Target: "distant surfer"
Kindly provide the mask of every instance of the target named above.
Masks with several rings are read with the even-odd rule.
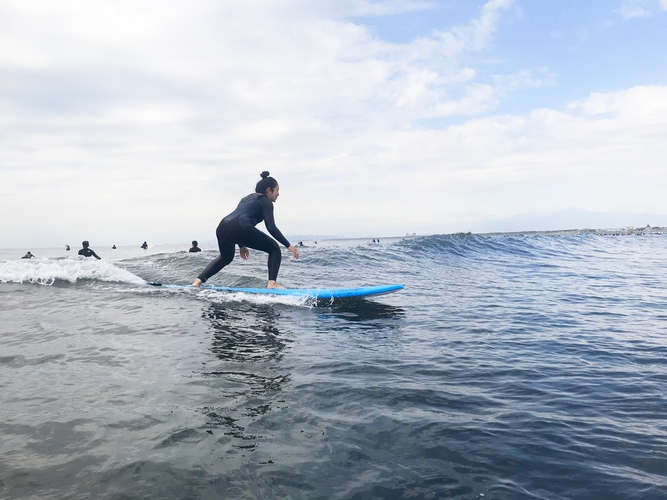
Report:
[[[144,241],[140,248],[144,249],[148,249],[148,245],[146,241]]]
[[[83,248],[78,251],[78,255],[81,255],[86,257],[90,257],[92,256],[99,260],[101,259],[93,250],[89,248],[89,243],[87,240],[82,242],[82,246]]]
[[[255,192],[243,198],[234,211],[222,219],[216,230],[216,234],[221,255],[209,264],[195,280],[191,285],[198,287],[234,260],[235,245],[238,245],[240,257],[247,260],[250,248],[268,253],[268,279],[267,288],[284,288],[276,282],[281,262],[281,251],[277,242],[254,226],[263,221],[270,234],[290,251],[295,258],[299,258],[299,252],[282,234],[275,224],[273,212],[273,204],[279,196],[279,186],[276,180],[270,176],[269,172],[265,171],[261,174],[261,180],[257,183]]]
[[[116,245],[114,245],[116,244],[112,245],[112,249],[117,249]]]
[[[35,256],[29,251],[21,258],[24,259],[28,259],[35,258]]]
[[[70,251],[70,246],[66,244],[66,251]]]
[[[189,252],[193,253],[197,252],[201,252],[201,250],[198,246],[198,244],[197,240],[194,240],[193,239],[191,249],[190,247]]]

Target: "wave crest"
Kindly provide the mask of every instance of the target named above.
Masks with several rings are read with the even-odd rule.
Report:
[[[95,280],[109,282],[119,282],[137,284],[142,284],[146,282],[137,276],[106,261],[76,256],[66,258],[44,259],[25,259],[0,262],[0,282],[9,283],[33,283],[50,285],[57,281],[63,281],[75,283],[79,280]]]

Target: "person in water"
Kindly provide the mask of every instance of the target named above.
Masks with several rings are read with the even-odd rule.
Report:
[[[114,245],[116,244],[112,245],[112,249],[117,249],[116,245]]]
[[[147,249],[148,247],[147,243],[145,240],[141,246],[142,249]]]
[[[82,246],[83,248],[78,251],[78,255],[81,255],[86,257],[90,257],[92,256],[99,260],[101,259],[93,250],[89,248],[89,243],[87,240],[82,242]]]
[[[66,251],[70,251],[70,246],[66,244]]]
[[[35,256],[29,251],[21,258],[24,259],[28,259],[35,258]]]
[[[197,240],[193,240],[192,242],[192,246],[189,250],[189,252],[201,252],[201,250],[198,246],[198,244]]]
[[[222,219],[216,230],[216,234],[221,255],[209,264],[195,280],[191,285],[197,287],[219,272],[234,259],[235,245],[239,245],[239,253],[242,259],[248,259],[250,248],[268,253],[268,279],[267,288],[284,288],[276,282],[281,262],[281,250],[276,241],[255,227],[259,223],[263,220],[269,233],[289,250],[295,258],[299,258],[299,252],[282,234],[275,224],[273,212],[273,206],[279,195],[279,186],[276,180],[270,176],[269,172],[265,171],[261,175],[261,180],[257,183],[255,192],[243,198],[234,211]]]

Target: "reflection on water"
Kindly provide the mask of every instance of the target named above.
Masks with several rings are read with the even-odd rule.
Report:
[[[281,392],[292,382],[292,376],[283,360],[297,335],[292,329],[300,323],[315,320],[321,325],[336,325],[339,332],[347,329],[341,322],[351,324],[363,323],[363,328],[379,332],[397,328],[405,314],[402,308],[362,299],[354,299],[321,304],[313,309],[289,309],[276,304],[260,304],[249,302],[209,303],[201,314],[209,324],[212,335],[210,350],[215,356],[215,361],[208,362],[202,373],[211,391],[211,404],[199,407],[197,411],[206,416],[205,430],[217,436],[219,430],[224,431],[217,441],[218,447],[217,452],[227,458],[256,450],[260,442],[266,438],[259,429],[264,427],[257,421],[288,408]]]
[[[404,317],[404,310],[400,307],[393,306],[361,298],[359,299],[350,299],[339,301],[335,301],[329,308],[330,313],[344,319],[352,321],[361,321],[383,319],[396,319]]]
[[[279,363],[285,350],[294,341],[288,338],[288,334],[277,328],[282,315],[271,305],[243,303],[211,304],[203,311],[203,317],[210,323],[213,334],[210,350],[219,361],[214,367],[210,362],[203,373],[216,391],[217,404],[202,407],[197,410],[207,416],[206,427],[211,434],[217,428],[224,428],[223,436],[217,442],[227,456],[255,450],[261,437],[247,431],[247,427],[259,418],[277,409],[284,409],[285,401],[279,398],[283,387],[291,381],[291,377]]]
[[[370,335],[374,338],[393,336],[399,331],[404,324],[405,311],[401,308],[363,299],[336,301],[328,307],[318,307],[317,324],[316,328],[318,332],[327,333],[336,332],[343,335],[355,336],[359,333]]]
[[[204,311],[204,317],[209,320],[214,332],[213,344],[211,350],[219,359],[242,362],[257,361],[279,360],[285,347],[292,341],[286,338],[281,333],[275,325],[280,316],[271,305],[260,305],[248,303],[236,303],[231,305],[211,304],[208,309]]]

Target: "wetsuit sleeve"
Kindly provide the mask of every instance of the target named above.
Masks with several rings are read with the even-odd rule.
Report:
[[[266,228],[272,236],[286,247],[288,247],[292,244],[285,238],[281,232],[275,224],[273,212],[273,204],[267,197],[263,196],[258,199],[262,205],[264,219]]]
[[[91,253],[96,259],[101,260],[101,258],[91,249],[90,251]]]

